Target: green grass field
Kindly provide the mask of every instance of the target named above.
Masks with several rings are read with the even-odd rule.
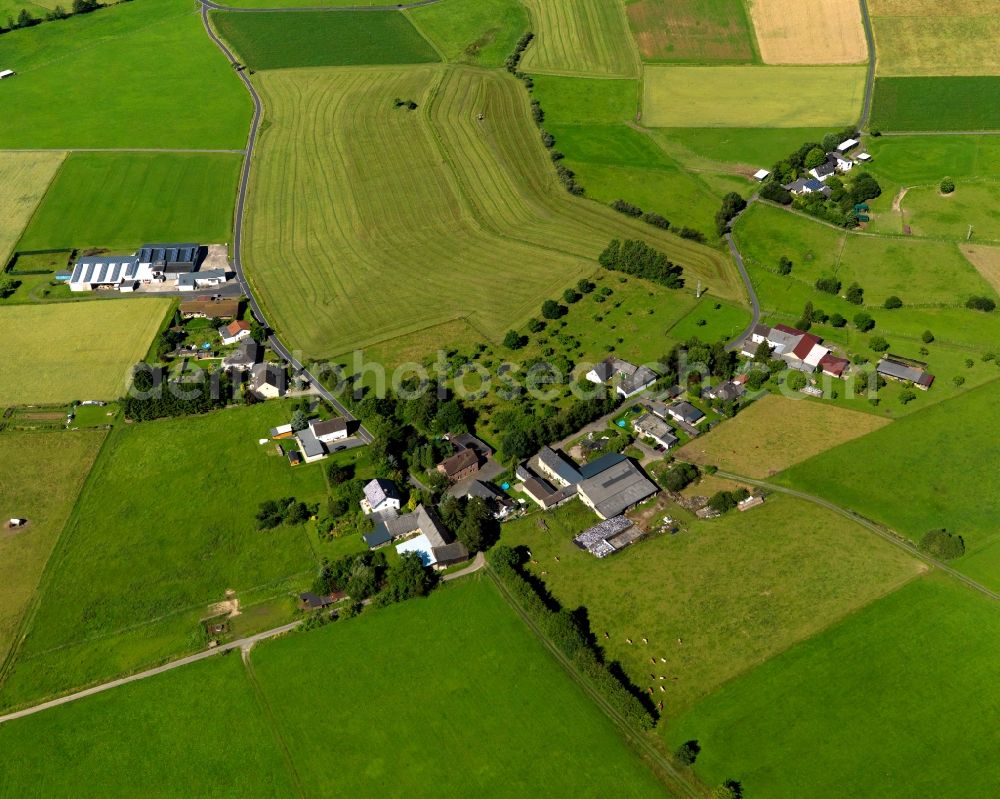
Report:
[[[530,13],[536,38],[525,54],[522,64],[525,71],[564,74],[635,77],[639,75],[639,62],[637,50],[629,30],[623,7],[619,2],[606,2],[602,0],[523,0]]]
[[[134,797],[137,791],[152,797],[365,797],[401,793],[413,797],[482,795],[519,797],[543,787],[554,795],[587,795],[591,791],[626,797],[665,797],[665,789],[624,742],[613,725],[547,653],[484,576],[442,588],[429,598],[366,613],[363,618],[255,646],[248,670],[237,653],[216,657],[1,726],[0,741],[5,753],[2,796]]]
[[[654,686],[654,700],[664,699],[666,717],[672,718],[729,680],[913,577],[921,567],[917,562],[836,514],[788,497],[771,496],[762,507],[704,522],[673,506],[669,510],[685,529],[675,536],[661,536],[640,543],[601,561],[572,544],[572,537],[597,521],[593,513],[576,500],[542,517],[537,513],[503,526],[503,541],[512,545],[527,544],[537,565],[530,566],[566,608],[586,607],[591,626],[609,658],[618,660],[639,689]],[[659,692],[659,675],[667,676],[665,693]]]
[[[531,27],[526,9],[518,0],[444,0],[435,4],[406,11],[408,17],[418,29],[450,61],[458,61],[488,66],[502,66],[507,56],[512,52],[517,41]]]
[[[992,751],[994,723],[1000,704],[990,687],[999,675],[994,643],[1000,632],[1000,616],[994,603],[944,578],[931,577],[914,582],[726,686],[684,716],[669,732],[671,744],[697,738],[702,748],[695,770],[711,784],[736,775],[748,796],[765,796],[777,799],[856,797],[966,797],[991,795],[1000,776]]]
[[[765,478],[837,445],[865,435],[887,423],[878,417],[849,411],[830,403],[817,403],[770,394],[739,413],[733,420],[690,442],[677,452],[677,457],[704,465],[713,465],[736,474],[759,478]]]
[[[266,532],[257,531],[253,517],[260,501],[290,496],[311,503],[325,499],[325,483],[321,466],[291,469],[285,459],[257,442],[270,428],[287,420],[290,405],[276,402],[201,416],[115,427],[95,468],[97,476],[81,497],[74,522],[66,531],[23,650],[1,694],[9,704],[66,689],[149,664],[145,638],[172,644],[174,653],[197,647],[199,629],[190,619],[209,616],[209,604],[223,600],[227,589],[235,589],[245,605],[251,589],[280,595],[284,581],[294,577],[307,586],[317,562],[304,527],[282,527]],[[93,646],[103,654],[109,645],[113,651],[104,659],[87,657]],[[70,605],[61,598],[74,596]]]
[[[819,141],[826,132],[826,128],[657,128],[651,130],[650,134],[660,147],[673,158],[687,167],[695,169],[716,169],[738,167],[748,176],[761,167],[769,168],[807,141]]]
[[[645,69],[642,120],[649,127],[796,127],[841,127],[855,120],[859,114],[864,88],[865,68],[850,66],[802,67],[767,66],[654,66]]]
[[[199,663],[0,726],[0,744],[7,755],[3,768],[2,796],[132,797],[138,794],[155,798],[206,796],[235,799],[279,799],[296,794],[295,783],[268,720],[260,708],[253,684],[247,678],[238,653]]]
[[[947,239],[964,242],[971,233],[971,241],[986,242],[1000,242],[1000,221],[993,210],[1000,202],[1000,184],[993,177],[959,182],[956,192],[946,195],[941,194],[938,183],[908,188],[899,205],[901,211],[879,214],[879,228],[894,233],[901,233],[905,224],[913,235]]]
[[[1000,137],[989,135],[971,136],[938,135],[913,135],[888,137],[868,138],[864,144],[873,156],[871,170],[883,183],[884,190],[891,194],[888,183],[893,181],[898,187],[937,183],[946,175],[956,180],[988,176],[1000,172]]]
[[[131,250],[148,241],[193,241],[209,243],[225,243],[231,240],[234,202],[242,156],[224,154],[74,153],[67,158],[19,243],[21,250],[96,247]]]
[[[783,483],[816,494],[857,511],[916,541],[927,531],[943,527],[963,536],[970,554],[1000,539],[993,514],[1000,484],[993,470],[982,467],[1000,456],[1000,444],[984,431],[990,428],[996,405],[996,364],[983,364],[995,377],[991,383],[956,398],[932,406],[858,440],[836,448],[790,469],[778,479]],[[1000,587],[1000,568],[992,564],[974,569],[977,578],[995,588]]]
[[[251,101],[229,64],[207,37],[195,7],[184,0],[145,0],[141,3],[126,3],[62,21],[4,34],[0,41],[0,62],[16,67],[18,79],[5,81],[1,95],[6,119],[0,131],[0,148],[117,147],[244,148],[251,115]],[[137,53],[156,54],[152,57],[136,57]]]
[[[406,16],[398,12],[344,11],[340,12],[238,13],[212,12],[212,22],[242,60],[255,70],[344,65],[425,63],[439,60],[436,51],[417,31]]]
[[[4,478],[0,483],[0,519],[27,518],[30,525],[19,532],[9,531],[0,526],[0,663],[5,658],[24,610],[32,598],[48,558],[76,501],[78,494],[104,438],[104,433],[95,431],[37,433],[7,432],[0,434],[0,460],[4,465]]]
[[[0,379],[0,405],[64,402],[92,399],[114,399],[123,395],[130,368],[144,356],[169,306],[169,301],[155,299],[82,302],[53,305],[19,305],[0,308],[0,326],[4,331],[4,369]]]
[[[428,598],[388,608],[316,632],[260,646],[253,652],[251,664],[284,741],[294,742],[292,760],[311,797],[407,795],[445,797],[480,795],[520,797],[542,790],[553,796],[608,795],[635,797],[664,795],[664,789],[622,741],[617,731],[545,651],[484,576],[445,587]],[[337,774],[330,775],[330,741],[336,741]],[[329,652],[336,653],[335,680],[331,678]],[[580,766],[600,761],[600,769]]]
[[[596,257],[613,237],[641,237],[684,266],[688,282],[702,281],[718,298],[740,297],[736,276],[723,255],[625,217],[597,203],[571,197],[560,185],[528,116],[528,100],[520,85],[506,75],[458,67],[422,67],[405,69],[313,70],[282,71],[259,76],[272,121],[263,135],[253,171],[245,255],[248,273],[281,331],[310,355],[333,355],[464,319],[480,332],[470,342],[494,337],[538,314],[541,302],[597,268]],[[394,97],[413,98],[420,106],[415,112],[392,107]],[[351,132],[348,136],[318,136],[319,126]],[[289,197],[310,198],[291,205]]]
[[[62,153],[0,153],[0,272],[6,267],[15,245],[45,194],[64,157]]]
[[[877,77],[875,84],[870,128],[890,131],[985,130],[1000,130],[1000,77],[991,76],[959,77]]]
[[[641,57],[647,62],[706,63],[747,62],[755,60],[755,48],[754,35],[745,4],[740,0],[633,0],[627,0],[625,8]]]

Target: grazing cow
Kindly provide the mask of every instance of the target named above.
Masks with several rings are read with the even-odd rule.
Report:
[[[651,658],[651,663],[655,664],[655,662],[656,662],[654,658]]]
[[[608,632],[606,631],[605,630],[604,635],[605,639],[609,639],[610,637]]]
[[[644,644],[648,644],[648,639],[645,637],[643,637],[642,640]]]
[[[626,640],[627,643],[631,645],[633,643],[632,639],[627,637]]]
[[[660,661],[663,663],[665,663],[667,662],[665,658],[664,657],[660,657]]]
[[[659,687],[661,692],[665,692],[665,690],[664,686],[660,685]]]

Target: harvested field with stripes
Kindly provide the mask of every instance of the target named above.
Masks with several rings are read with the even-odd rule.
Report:
[[[523,64],[526,71],[574,74],[637,77],[639,73],[639,60],[622,4],[606,0],[524,0],[530,12],[536,38],[525,54]]]
[[[263,299],[274,325],[308,356],[330,356],[463,319],[484,338],[496,338],[539,312],[540,303],[597,268],[596,258],[611,238],[642,238],[685,267],[685,277],[692,288],[699,279],[719,298],[741,296],[735,272],[723,254],[615,213],[607,207],[569,195],[559,183],[530,119],[527,96],[519,83],[506,75],[462,67],[422,67],[280,71],[258,76],[271,123],[262,136],[253,170],[245,255],[248,276]],[[416,110],[393,107],[396,97],[415,100]]]

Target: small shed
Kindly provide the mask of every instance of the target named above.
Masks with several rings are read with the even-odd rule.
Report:
[[[12,70],[8,69],[3,69],[5,70],[0,70],[0,80],[11,77],[15,76],[16,72]]]
[[[861,152],[856,154],[855,154],[854,158],[859,161],[864,162],[868,162],[873,158],[870,154],[866,152]]]
[[[756,171],[753,176],[755,180],[760,181],[764,181],[771,173],[767,170],[762,168]]]

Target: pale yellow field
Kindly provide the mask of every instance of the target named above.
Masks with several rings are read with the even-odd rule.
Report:
[[[1000,294],[1000,247],[965,244],[960,244],[959,249],[973,265],[984,279]]]
[[[941,2],[926,0],[903,2],[899,0],[870,0],[869,6],[875,34],[879,76],[1000,75],[1000,0],[948,0]]]
[[[0,328],[3,365],[0,371],[0,406],[64,402],[93,399],[115,399],[123,396],[131,367],[144,357],[171,303],[165,299],[111,299],[98,301],[34,305],[11,305],[0,307]]]
[[[715,465],[724,470],[754,478],[765,478],[840,444],[862,436],[889,423],[887,419],[838,407],[835,402],[814,402],[775,395],[770,395],[756,402],[733,418],[709,433],[691,441],[677,453],[679,458],[704,465]]]
[[[33,152],[25,153],[0,151],[0,270],[4,267],[24,229],[42,198],[65,156],[63,152]]]
[[[863,97],[866,70],[865,66],[672,66],[648,65],[645,70],[643,108],[643,123],[650,127],[835,127],[851,123],[858,118]]]
[[[750,11],[762,59],[766,64],[855,64],[867,62],[868,52],[858,0],[751,0]]]

